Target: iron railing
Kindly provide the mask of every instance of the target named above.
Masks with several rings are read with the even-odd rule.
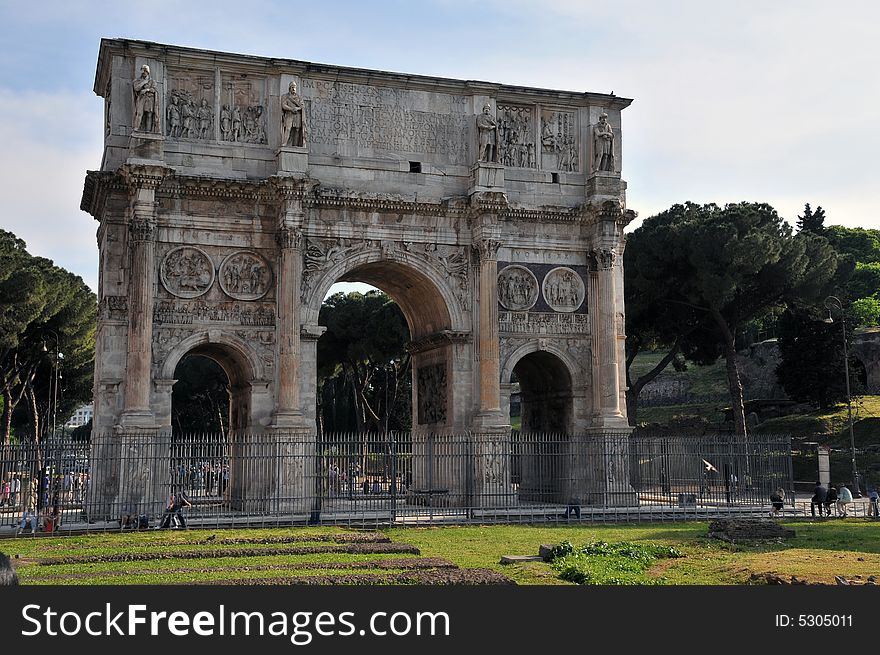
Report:
[[[791,443],[787,436],[713,437],[633,437],[618,433],[574,435],[512,432],[497,434],[462,432],[445,434],[419,433],[303,435],[284,434],[180,435],[163,432],[94,433],[89,441],[59,439],[0,446],[0,526],[13,527],[30,518],[44,530],[158,526],[171,493],[184,493],[192,505],[182,512],[192,526],[300,524],[304,523],[409,524],[448,522],[520,522],[582,520],[665,520],[671,518],[702,518],[722,512],[765,511],[771,491],[781,487],[792,500]]]

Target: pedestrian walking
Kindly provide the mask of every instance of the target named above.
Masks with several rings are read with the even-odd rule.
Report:
[[[868,487],[869,509],[869,516],[873,516],[874,520],[880,518],[880,506],[878,506],[878,492],[876,487],[870,486]]]

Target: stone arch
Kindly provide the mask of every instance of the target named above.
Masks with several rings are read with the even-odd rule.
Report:
[[[457,279],[442,271],[431,259],[395,249],[390,252],[374,248],[352,252],[316,277],[310,295],[304,303],[303,316],[307,324],[316,326],[323,297],[334,283],[340,281],[359,281],[381,288],[398,304],[407,322],[411,339],[413,406],[413,427],[436,429],[465,425],[467,418],[468,387],[472,365],[469,358],[462,354],[460,344],[471,332],[470,320],[465,317]],[[316,361],[316,341],[303,343],[304,358]],[[304,397],[315,397],[315,378],[305,381]],[[306,348],[315,348],[311,354]]]
[[[350,254],[322,272],[316,280],[309,297],[304,302],[304,323],[316,324],[324,296],[334,283],[341,281],[360,281],[380,288],[391,296],[401,308],[409,325],[411,337],[415,340],[443,330],[470,331],[470,324],[465,318],[459,295],[450,285],[450,276],[439,268],[431,259],[399,251],[384,253],[376,249],[366,249]]]
[[[573,429],[574,407],[574,391],[577,379],[574,373],[577,369],[567,354],[557,347],[535,340],[523,345],[509,356],[503,368],[503,381],[509,382],[515,371],[519,379],[522,414],[522,430],[526,432],[547,432],[570,433]]]
[[[259,357],[247,343],[238,337],[219,330],[211,330],[194,334],[179,342],[167,355],[162,365],[162,377],[167,380],[173,379],[177,366],[186,355],[198,355],[213,359],[224,371],[229,381],[230,389],[230,428],[239,431],[252,429],[261,424],[261,414],[266,413],[264,406],[266,402],[260,398],[266,394],[265,368]],[[170,388],[167,399],[169,417],[171,400]]]

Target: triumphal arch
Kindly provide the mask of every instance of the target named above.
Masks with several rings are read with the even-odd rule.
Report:
[[[588,441],[595,433],[628,435],[624,396],[623,227],[636,215],[625,207],[625,184],[621,179],[621,112],[632,101],[616,96],[411,75],[207,51],[139,41],[101,41],[94,91],[105,100],[104,149],[100,170],[87,172],[81,207],[97,219],[100,256],[94,431],[118,434],[120,440],[170,426],[175,367],[188,353],[211,357],[225,369],[231,384],[232,428],[243,432],[315,434],[316,344],[323,331],[317,319],[324,295],[336,281],[363,281],[385,290],[401,306],[411,333],[414,430],[455,430],[492,435],[509,429],[509,397],[514,373],[521,387],[523,430],[563,432]],[[124,446],[117,481],[144,473],[125,472]]]

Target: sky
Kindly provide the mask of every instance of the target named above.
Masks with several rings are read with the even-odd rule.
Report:
[[[69,0],[30,2],[0,0],[0,227],[27,241],[28,250],[80,275],[95,290],[97,285],[96,221],[79,209],[85,170],[100,168],[104,103],[92,90],[101,37],[139,39],[192,47],[356,67],[576,91],[611,92],[635,101],[622,115],[623,177],[628,182],[627,205],[639,213],[639,221],[680,202],[766,201],[793,224],[806,203],[826,209],[826,224],[880,228],[879,110],[880,104],[880,3],[861,1],[705,1],[483,0],[474,3],[461,0],[298,2],[277,0],[106,2]]]

